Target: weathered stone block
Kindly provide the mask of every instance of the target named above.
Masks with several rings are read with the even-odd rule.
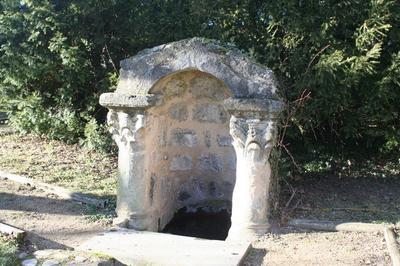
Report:
[[[222,187],[223,192],[225,196],[225,197],[230,198],[231,198],[234,185],[232,183],[228,182],[224,181],[226,182],[223,182]]]
[[[182,192],[179,192],[178,199],[179,201],[183,202],[191,198],[191,196],[188,192],[184,191],[180,191]]]
[[[202,122],[220,123],[224,123],[228,120],[227,115],[224,109],[221,105],[209,104],[197,104],[194,110],[193,111],[193,119]]]
[[[219,181],[212,181],[208,183],[208,189],[209,197],[212,199],[220,199],[224,198],[225,199],[229,199],[230,197],[230,193],[225,193],[225,189],[224,184]],[[233,190],[232,186],[231,189]]]
[[[216,79],[211,77],[205,76],[200,76],[192,79],[190,83],[190,86],[192,90],[192,94],[198,99],[205,98],[207,98],[215,100],[222,100],[226,98],[227,98],[227,93],[223,93],[228,90],[224,84]]]
[[[212,182],[209,182],[208,187],[208,191],[211,196],[214,197],[217,195],[217,186],[215,182],[214,181],[210,181]]]
[[[236,157],[233,153],[232,155],[227,156],[225,160],[226,160],[226,165],[227,169],[234,170],[236,170],[236,164],[237,162]]]
[[[204,139],[206,147],[210,148],[211,146],[211,132],[208,130],[204,132]]]
[[[164,128],[160,131],[160,135],[158,137],[158,143],[160,147],[165,147],[167,143],[167,137],[166,130]]]
[[[163,91],[165,96],[170,97],[174,96],[181,95],[184,93],[187,88],[187,87],[186,83],[182,80],[178,78],[172,78],[172,79],[168,81],[168,82],[165,86],[164,91]]]
[[[194,199],[195,201],[199,202],[205,199],[206,195],[206,185],[204,181],[205,180],[203,180],[197,176],[191,176],[189,179],[189,191],[191,191]]]
[[[198,159],[198,169],[203,170],[208,170],[214,172],[218,172],[222,171],[223,167],[222,161],[220,157],[216,154],[204,154],[206,155],[201,155]]]
[[[187,120],[188,116],[188,112],[187,107],[185,104],[181,103],[177,103],[169,108],[169,113],[172,119],[179,121],[183,121]]]
[[[174,193],[174,185],[173,178],[172,178],[168,176],[161,176],[160,179],[159,185],[161,189],[160,192],[161,192],[159,196],[162,200],[163,198],[163,202],[166,203],[169,201],[171,201],[171,195],[175,194]]]
[[[177,128],[172,130],[171,135],[171,145],[176,146],[180,146],[193,147],[198,144],[196,132],[192,131],[194,130]]]
[[[223,147],[227,147],[232,146],[232,142],[233,140],[231,136],[224,136],[218,135],[217,138],[217,142],[219,146]]]
[[[173,171],[184,171],[191,170],[192,168],[192,157],[187,155],[180,155],[173,157],[170,166],[170,170]]]

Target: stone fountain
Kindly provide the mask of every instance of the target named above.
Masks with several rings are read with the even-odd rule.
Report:
[[[274,198],[270,195],[277,178],[271,169],[271,152],[276,144],[278,118],[283,106],[272,71],[248,58],[232,47],[221,45],[213,41],[199,38],[193,38],[147,49],[121,62],[120,79],[115,92],[102,94],[99,103],[109,109],[108,124],[113,137],[119,148],[118,161],[118,175],[117,218],[115,222],[121,226],[137,230],[161,231],[180,208],[195,208],[199,206],[214,208],[228,208],[231,201],[231,226],[227,240],[253,239],[270,229],[270,216]]]

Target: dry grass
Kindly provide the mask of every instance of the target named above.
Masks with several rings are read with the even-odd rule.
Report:
[[[44,182],[56,184],[73,190],[95,195],[100,196],[115,195],[116,182],[115,178],[117,161],[116,157],[106,154],[93,151],[89,151],[77,145],[68,145],[59,141],[43,139],[36,136],[28,135],[21,136],[17,134],[11,134],[7,135],[0,135],[0,169],[5,171],[30,177]]]

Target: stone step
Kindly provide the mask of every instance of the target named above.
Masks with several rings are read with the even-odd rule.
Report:
[[[244,242],[238,243],[215,240],[210,240],[159,233],[124,229],[119,229],[100,234],[81,245],[78,249],[93,252],[105,254],[114,258],[120,262],[129,265],[160,265],[189,266],[202,265],[235,266],[239,264],[248,251],[251,242]]]

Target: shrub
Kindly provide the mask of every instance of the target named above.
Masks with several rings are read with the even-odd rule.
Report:
[[[286,145],[300,165],[313,160],[318,160],[322,157],[329,158],[326,162],[335,168],[336,161],[346,162],[349,158],[354,159],[399,157],[400,127],[400,60],[400,2],[389,0],[302,1],[296,0],[261,1],[248,1],[222,2],[223,11],[214,24],[219,25],[225,39],[235,43],[248,52],[257,60],[271,67],[279,78],[284,95],[291,107],[286,115],[288,123],[282,145]],[[297,101],[301,95],[306,96],[302,101]]]
[[[118,62],[122,59],[133,55],[143,49],[167,42],[195,36],[201,36],[233,43],[256,60],[271,67],[276,73],[290,108],[286,115],[287,126],[281,144],[293,153],[300,165],[320,157],[337,159],[344,161],[350,158],[398,156],[400,139],[400,14],[400,2],[393,0],[327,0],[321,1],[283,0],[271,1],[251,0],[219,1],[169,0],[146,1],[98,0],[79,1],[75,0],[26,0],[22,1],[1,1],[0,9],[0,104],[9,110],[14,125],[23,132],[33,132],[72,142],[87,138],[93,139],[82,141],[89,146],[100,145],[93,142],[102,131],[96,124],[104,123],[106,110],[98,105],[98,98],[101,93],[111,90],[117,79]],[[300,101],[296,101],[301,95],[306,96]],[[336,164],[329,159],[328,165]]]
[[[96,120],[92,118],[85,126],[84,131],[84,138],[81,142],[81,145],[82,144],[89,149],[94,150],[96,149],[102,151],[109,151],[112,146],[112,140],[108,133],[107,135],[107,130],[105,125],[99,125],[96,121]]]
[[[17,257],[18,245],[16,241],[7,239],[1,235],[0,236],[0,266],[15,266],[19,265]]]

